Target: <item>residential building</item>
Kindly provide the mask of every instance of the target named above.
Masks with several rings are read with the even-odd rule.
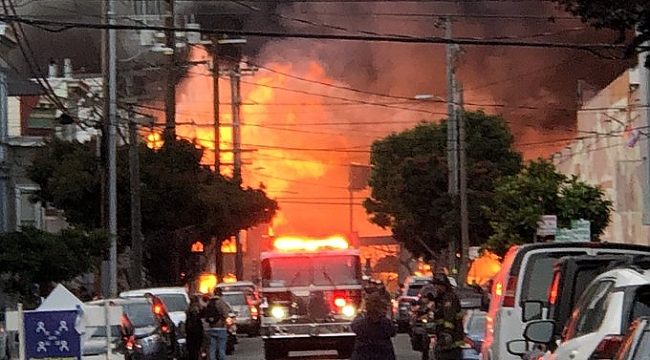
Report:
[[[642,71],[638,68],[628,70],[591,98],[582,99],[582,104],[577,116],[577,132],[576,139],[562,151],[552,156],[553,161],[559,171],[567,175],[577,175],[585,182],[602,187],[606,195],[613,203],[613,210],[611,222],[602,237],[603,241],[643,244],[650,244],[650,235],[649,228],[643,225],[643,178],[642,149],[648,140],[648,133],[645,125],[644,114],[647,104],[640,89]]]
[[[38,185],[28,179],[27,170],[36,151],[45,144],[45,139],[52,136],[83,142],[88,141],[99,134],[97,127],[100,119],[101,106],[101,77],[91,75],[73,76],[71,61],[64,59],[63,73],[59,74],[56,63],[50,63],[48,79],[32,80],[22,79],[16,72],[8,71],[13,77],[8,77],[9,95],[7,99],[8,106],[7,117],[7,138],[6,142],[10,167],[8,214],[8,224],[7,231],[19,230],[22,226],[33,226],[47,231],[56,232],[67,226],[61,211],[30,200],[38,189]],[[68,122],[61,110],[62,105],[67,110]],[[68,123],[70,119],[74,119],[73,123]]]

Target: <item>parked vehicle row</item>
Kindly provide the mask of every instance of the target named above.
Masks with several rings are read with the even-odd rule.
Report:
[[[481,360],[516,360],[523,357],[529,359],[577,360],[612,359],[619,350],[627,329],[634,319],[650,314],[650,273],[646,274],[650,252],[650,247],[638,245],[606,243],[538,243],[512,247],[505,256],[501,269],[495,278],[491,293],[492,299],[486,319],[486,333],[481,352]]]

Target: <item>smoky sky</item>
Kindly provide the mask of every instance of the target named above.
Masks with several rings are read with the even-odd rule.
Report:
[[[311,2],[265,1],[238,2],[201,0],[177,2],[178,22],[193,16],[205,28],[212,28],[315,33],[403,35],[414,36],[443,36],[441,16],[452,15],[453,36],[513,40],[576,43],[612,42],[617,34],[594,30],[559,10],[553,3],[538,1],[504,2],[486,1],[450,2],[427,1],[423,2]],[[528,132],[530,124],[537,124],[536,132],[541,134],[557,125],[573,127],[575,122],[577,84],[580,80],[601,89],[627,68],[634,64],[633,60],[611,60],[588,52],[568,49],[546,49],[494,46],[464,46],[456,62],[458,78],[468,93],[488,98],[485,104],[497,104],[502,106],[485,110],[502,113],[512,124],[516,136]],[[250,37],[242,50],[245,55],[261,61],[276,58],[297,62],[315,59],[322,63],[329,76],[359,90],[403,96],[428,93],[445,97],[445,46],[436,44],[407,44],[352,41],[277,39]],[[41,69],[46,69],[49,59],[71,58],[75,68],[88,72],[100,72],[100,32],[96,30],[71,30],[54,34],[25,26],[28,39]],[[96,22],[100,19],[100,0],[50,0],[27,3],[18,9],[21,14],[49,17],[54,19]],[[146,55],[137,57],[143,50],[132,37],[120,34],[119,58],[137,58],[145,64],[155,63],[157,58]],[[14,51],[12,59],[24,74],[30,75],[19,51]],[[118,2],[118,13],[125,15],[134,13],[128,2]],[[519,109],[520,105],[536,109]]]

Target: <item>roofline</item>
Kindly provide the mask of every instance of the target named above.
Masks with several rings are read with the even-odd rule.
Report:
[[[360,255],[360,249],[346,249],[344,250],[337,250],[315,251],[268,251],[260,253],[260,259],[283,257],[312,256],[324,256],[347,255]]]

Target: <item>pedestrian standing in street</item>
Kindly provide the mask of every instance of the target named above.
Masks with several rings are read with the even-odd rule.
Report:
[[[464,345],[463,312],[460,302],[460,298],[454,289],[447,275],[443,273],[436,273],[433,277],[433,283],[436,289],[435,306],[436,309],[434,318],[436,326],[435,331],[436,338],[435,351],[435,360],[458,360],[462,359],[462,346]]]
[[[231,312],[231,308],[222,298],[222,290],[217,287],[214,291],[214,296],[209,301],[203,312],[202,316],[209,326],[210,337],[209,358],[211,360],[226,360],[226,347],[228,334],[226,327],[226,320]]]
[[[351,326],[356,335],[355,343],[353,353],[350,360],[395,360],[396,358],[392,341],[392,337],[396,335],[396,330],[391,320],[386,317],[385,299],[379,294],[372,294],[368,296],[366,303],[366,312],[358,315],[353,322]]]
[[[186,312],[186,320],[185,324],[186,330],[186,341],[188,353],[188,360],[199,360],[204,334],[204,328],[202,318],[202,307],[198,296],[193,296]]]

